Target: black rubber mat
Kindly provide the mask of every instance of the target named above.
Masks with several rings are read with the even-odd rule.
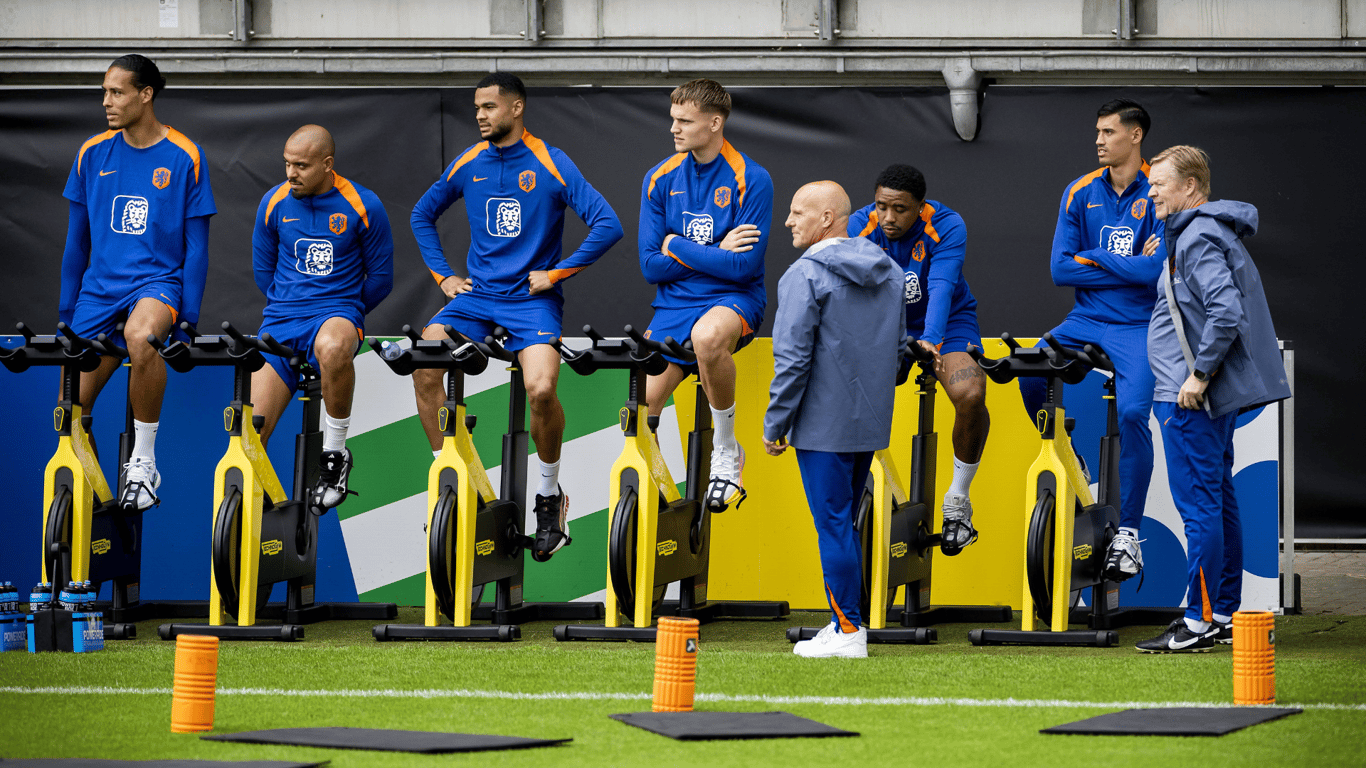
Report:
[[[861,734],[843,730],[784,712],[741,713],[729,712],[695,711],[691,712],[645,712],[614,714],[609,717],[639,728],[677,740],[767,739],[772,738],[830,737],[852,737]]]
[[[229,734],[201,736],[205,740],[246,743],[421,753],[431,754],[516,749],[551,746],[571,741],[572,739],[545,739],[492,735],[333,727],[262,730]]]
[[[183,760],[153,760],[135,761],[104,759],[73,758],[37,759],[0,759],[0,765],[7,767],[23,768],[27,766],[35,766],[39,768],[311,768],[326,765],[328,761],[316,762],[265,761],[224,761],[187,759]]]
[[[1102,715],[1075,722],[1044,729],[1039,732],[1049,734],[1130,735],[1185,736],[1221,736],[1244,728],[1302,712],[1297,708],[1242,707],[1220,708],[1180,708],[1134,709]]]
[[[100,760],[92,757],[56,757],[28,758],[16,757],[9,760],[0,759],[0,766],[22,768],[28,765],[35,765],[39,768],[311,768],[329,763],[325,760],[320,763],[289,763],[279,760]]]

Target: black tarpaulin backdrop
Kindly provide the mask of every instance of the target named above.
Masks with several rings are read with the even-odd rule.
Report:
[[[1061,194],[1070,181],[1096,167],[1092,130],[1096,106],[1121,94],[1139,99],[1155,118],[1146,154],[1180,143],[1200,145],[1212,155],[1214,197],[1249,201],[1261,212],[1261,231],[1247,243],[1263,277],[1279,335],[1296,343],[1298,535],[1366,536],[1366,485],[1351,448],[1363,425],[1363,399],[1356,391],[1363,370],[1354,335],[1362,315],[1357,289],[1366,282],[1355,226],[1366,201],[1358,186],[1366,164],[1341,131],[1366,119],[1366,91],[1340,88],[1134,88],[990,87],[983,102],[981,132],[972,144],[956,138],[944,89],[737,88],[727,138],[769,171],[775,184],[775,208],[766,266],[770,302],[783,269],[798,255],[782,225],[792,192],[807,180],[832,179],[847,187],[857,207],[870,201],[873,178],[887,163],[908,162],[925,171],[930,195],[962,214],[970,232],[966,272],[976,295],[983,334],[1038,335],[1059,322],[1072,305],[1072,291],[1052,286],[1047,261]],[[254,329],[264,302],[250,275],[250,239],[256,208],[266,190],[283,179],[282,144],[295,128],[310,121],[329,127],[337,141],[337,171],[377,192],[394,224],[395,291],[366,321],[369,334],[394,334],[404,323],[421,324],[443,304],[407,226],[413,204],[462,149],[477,141],[470,89],[171,89],[158,97],[158,116],[196,141],[205,151],[219,213],[211,224],[210,270],[201,322],[210,327],[225,318]],[[568,154],[621,217],[627,237],[592,267],[566,283],[565,329],[571,336],[586,322],[607,330],[647,322],[653,290],[639,277],[635,244],[641,181],[646,171],[670,153],[667,88],[533,88],[527,110],[527,129]],[[0,284],[0,329],[21,319],[45,331],[55,322],[67,207],[60,195],[76,151],[85,138],[104,129],[98,91],[90,90],[0,90],[0,232],[5,278]],[[461,271],[469,234],[459,202],[440,221],[443,242],[454,268]],[[587,229],[571,214],[565,230],[566,251],[576,246]],[[771,334],[772,305],[762,333]]]

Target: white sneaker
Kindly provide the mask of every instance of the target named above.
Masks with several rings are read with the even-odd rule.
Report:
[[[705,499],[706,506],[714,513],[723,512],[733,504],[737,507],[748,497],[743,485],[743,469],[745,461],[745,451],[737,444],[734,452],[724,445],[715,445],[712,452],[710,468],[710,477]]]
[[[943,524],[941,534],[941,550],[945,556],[955,556],[965,547],[977,541],[978,535],[972,524],[972,507],[969,498],[962,494],[950,494],[945,497],[942,508],[943,512]]]
[[[1122,531],[1115,535],[1107,550],[1104,568],[1104,578],[1116,582],[1121,582],[1130,578],[1141,572],[1143,568],[1143,562],[1140,546],[1141,540]]]
[[[863,627],[852,633],[841,633],[836,623],[832,622],[817,633],[812,639],[801,641],[795,644],[793,650],[794,654],[808,658],[840,657],[847,658],[867,658],[867,629]]]
[[[124,467],[124,476],[123,489],[119,503],[125,511],[142,511],[160,503],[155,493],[161,482],[159,473],[153,460],[141,458],[132,458]]]

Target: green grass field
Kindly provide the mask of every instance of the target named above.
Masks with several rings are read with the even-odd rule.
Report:
[[[868,660],[804,659],[793,656],[779,622],[741,622],[703,626],[697,677],[698,709],[718,711],[785,711],[862,734],[859,738],[677,742],[610,720],[611,713],[649,710],[654,648],[648,644],[555,643],[548,623],[527,625],[520,643],[375,643],[368,623],[340,622],[307,627],[307,640],[297,643],[223,643],[220,653],[215,733],[286,727],[341,726],[574,738],[569,745],[520,751],[439,756],[215,743],[169,731],[174,644],[156,639],[156,622],[139,624],[137,641],[119,642],[95,655],[0,653],[0,757],[93,757],[126,759],[329,760],[333,766],[422,766],[454,763],[541,766],[658,764],[719,766],[812,765],[837,760],[953,766],[1175,765],[1366,765],[1366,617],[1280,617],[1276,626],[1278,704],[1305,706],[1304,713],[1216,738],[1046,736],[1039,729],[1133,706],[1161,706],[1181,702],[1232,704],[1232,653],[1226,645],[1209,654],[1154,656],[1136,653],[1131,644],[1158,632],[1150,627],[1124,629],[1119,648],[977,648],[968,644],[966,625],[940,626],[940,642],[932,646],[871,646]],[[824,614],[794,613],[791,625],[824,623]],[[421,623],[417,609],[402,609],[400,622]]]

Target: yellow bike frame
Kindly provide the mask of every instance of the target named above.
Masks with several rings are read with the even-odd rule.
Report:
[[[1051,424],[1048,409],[1041,409],[1036,415],[1036,424],[1042,439],[1040,452],[1028,471],[1024,497],[1025,531],[1029,529],[1042,485],[1040,478],[1045,473],[1050,473],[1057,479],[1054,504],[1052,605],[1050,611],[1052,631],[1066,631],[1069,623],[1071,562],[1073,554],[1074,510],[1079,500],[1081,507],[1090,507],[1095,501],[1064,429],[1060,441],[1058,427],[1065,423],[1065,409],[1058,405],[1053,411]],[[1028,558],[1023,565],[1022,631],[1035,630],[1036,609],[1029,586]]]

